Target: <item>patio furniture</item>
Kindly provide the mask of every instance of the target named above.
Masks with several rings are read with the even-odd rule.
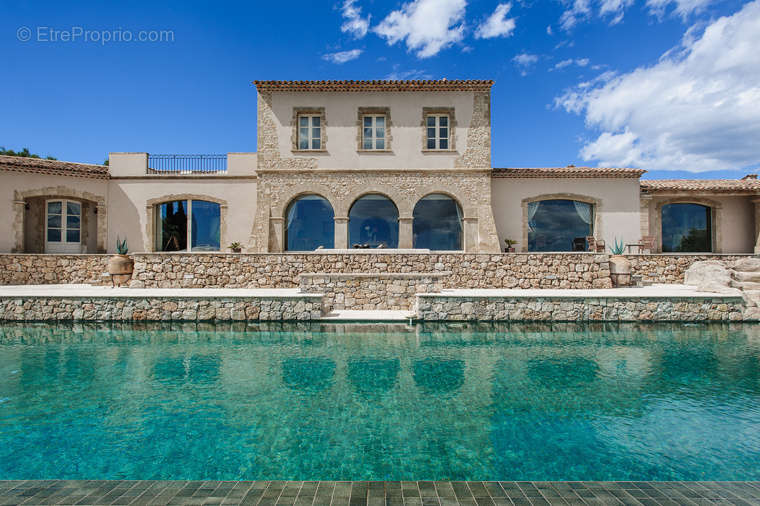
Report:
[[[572,251],[577,252],[582,252],[586,250],[586,238],[582,237],[577,237],[573,239],[572,244]]]
[[[654,250],[655,242],[654,236],[642,236],[641,240],[637,243],[626,244],[629,255],[631,252],[631,248],[635,247],[638,248],[637,254],[642,254],[647,249],[651,254]]]
[[[587,236],[586,241],[588,244],[588,251],[591,252],[604,253],[606,249],[606,244],[604,240],[598,240],[593,236]]]

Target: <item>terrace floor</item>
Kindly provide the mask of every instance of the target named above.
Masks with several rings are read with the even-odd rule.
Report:
[[[168,504],[331,505],[475,505],[618,504],[639,505],[760,504],[760,482],[459,482],[421,482],[277,481],[87,481],[47,480],[43,481],[0,481],[0,505],[17,504],[130,504],[135,505]]]

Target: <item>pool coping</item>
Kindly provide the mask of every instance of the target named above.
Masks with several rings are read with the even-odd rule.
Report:
[[[4,504],[182,504],[319,505],[440,505],[474,505],[619,504],[642,505],[681,504],[692,505],[717,503],[747,505],[760,504],[760,481],[688,481],[666,482],[628,481],[248,481],[69,480],[0,480],[0,501]]]

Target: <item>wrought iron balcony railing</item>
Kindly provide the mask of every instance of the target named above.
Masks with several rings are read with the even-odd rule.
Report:
[[[223,174],[227,172],[227,155],[223,154],[194,154],[190,155],[180,154],[149,154],[147,174],[172,175],[198,175]]]

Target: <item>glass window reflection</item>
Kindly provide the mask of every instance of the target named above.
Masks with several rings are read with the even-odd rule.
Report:
[[[703,205],[687,203],[679,203],[662,206],[662,252],[712,252],[711,208]]]
[[[592,204],[571,200],[556,199],[531,202],[527,205],[528,215],[528,251],[544,252],[585,251],[587,247],[585,237],[593,234],[593,224],[594,210]]]
[[[288,251],[312,251],[320,247],[331,249],[334,245],[334,212],[332,207],[326,199],[318,195],[305,195],[294,200],[287,209],[286,236],[285,244]]]
[[[457,202],[449,196],[441,194],[433,194],[425,197],[418,202],[413,210],[413,242],[414,248],[424,248],[432,250],[462,250],[462,214],[461,209]]]
[[[378,194],[370,194],[362,197],[353,204],[349,213],[349,247],[359,246],[391,248],[398,248],[398,211],[394,203],[386,197]]]

